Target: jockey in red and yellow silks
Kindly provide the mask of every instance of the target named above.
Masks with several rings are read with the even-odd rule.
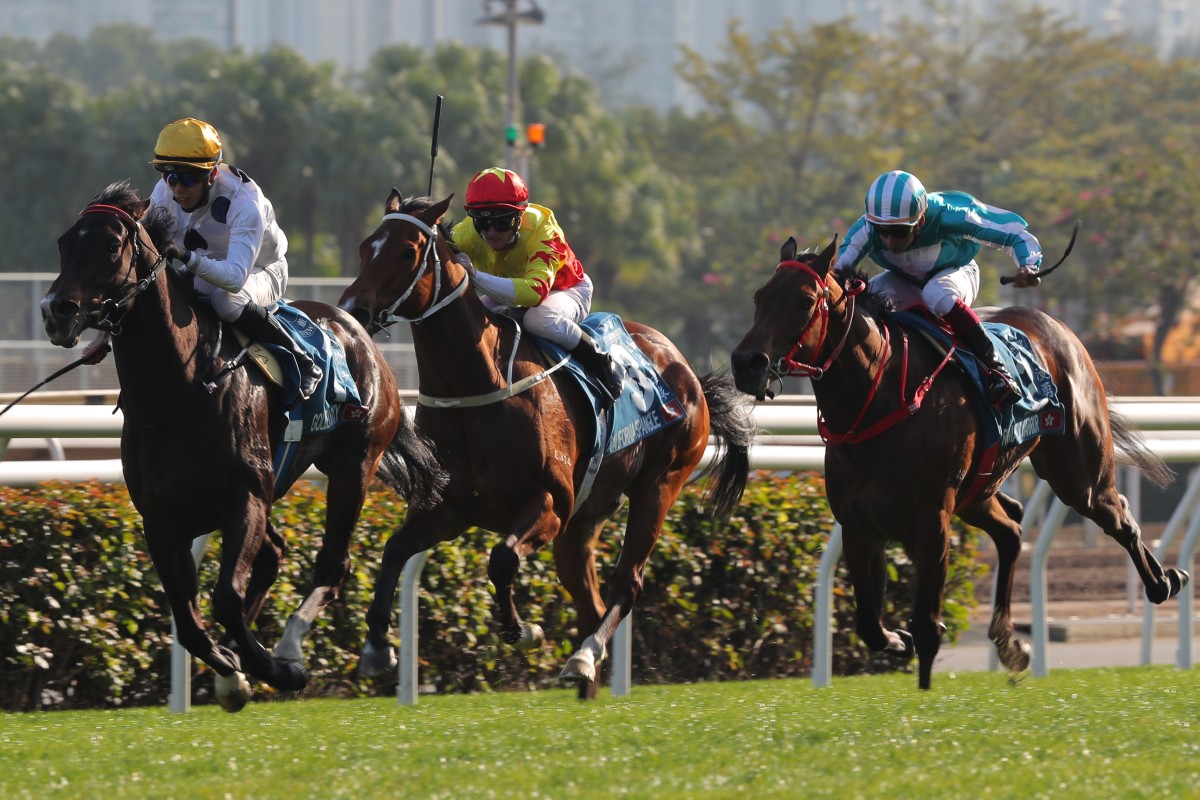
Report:
[[[477,172],[467,187],[465,208],[469,216],[454,227],[449,238],[462,252],[455,258],[466,268],[482,301],[488,308],[511,307],[526,308],[523,320],[525,330],[559,344],[579,360],[585,369],[598,378],[612,400],[620,396],[623,385],[623,371],[578,324],[590,313],[593,286],[549,208],[529,203],[529,191],[520,176],[510,170],[494,167]]]

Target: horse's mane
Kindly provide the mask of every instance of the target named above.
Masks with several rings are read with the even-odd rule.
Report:
[[[870,276],[860,268],[856,267],[853,272],[839,273],[834,271],[834,278],[844,290],[855,280],[860,280],[869,288],[858,296],[858,303],[864,312],[877,317],[887,312],[895,310],[891,299],[875,292],[870,289]],[[813,262],[821,252],[815,248],[810,248],[796,254],[796,260],[807,264]]]
[[[109,205],[120,208],[131,214],[143,200],[137,190],[133,188],[128,180],[120,180],[112,183],[89,201],[88,206],[100,204]],[[165,244],[174,238],[176,225],[168,209],[159,207],[152,209],[140,220],[156,249],[160,249]]]

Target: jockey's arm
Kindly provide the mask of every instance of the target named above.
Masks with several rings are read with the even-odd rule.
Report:
[[[229,222],[230,232],[229,248],[223,259],[193,251],[186,265],[189,270],[213,285],[230,292],[240,291],[252,272],[262,245],[265,228],[261,215],[255,206],[247,204],[243,208],[231,211]]]

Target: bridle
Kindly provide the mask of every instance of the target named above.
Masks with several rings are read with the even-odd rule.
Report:
[[[880,388],[891,346],[890,326],[882,324],[881,331],[883,342],[869,390],[857,416],[845,432],[835,433],[829,429],[822,412],[818,410],[818,431],[823,441],[830,445],[855,444],[877,436],[918,411],[938,374],[947,366],[954,352],[952,347],[936,368],[918,384],[910,399],[903,396],[908,374],[909,351],[907,334],[901,329],[899,392],[898,403],[894,409],[864,429],[859,429]],[[820,302],[793,347],[776,363],[775,372],[781,378],[787,376],[804,376],[816,381],[823,377],[841,352],[847,340],[854,314],[855,298],[866,289],[866,283],[859,278],[852,278],[843,291],[843,298],[847,300],[848,321],[842,336],[821,365],[810,365],[796,360],[804,339],[819,318],[821,327],[817,343],[811,351],[816,358],[827,336],[830,308],[830,290],[826,278],[803,262],[784,261],[776,269],[800,269],[813,277],[822,288]]]
[[[842,351],[849,335],[850,325],[846,325],[842,336],[821,365],[805,363],[797,359],[804,346],[803,342],[815,324],[819,323],[820,327],[817,343],[810,349],[815,359],[819,354],[828,334],[831,293],[827,278],[803,262],[791,260],[780,262],[775,271],[796,269],[807,273],[816,280],[821,289],[817,306],[791,349],[775,363],[773,370],[779,378],[794,376],[807,377],[812,381],[820,380]],[[853,318],[856,297],[866,289],[866,283],[856,277],[843,291],[843,298],[848,301],[848,317]]]
[[[426,242],[419,258],[420,265],[409,287],[388,307],[379,311],[371,322],[369,332],[373,334],[399,322],[418,323],[428,318],[446,306],[466,291],[469,284],[469,275],[464,272],[464,279],[445,296],[440,300],[431,300],[430,305],[416,317],[406,317],[395,314],[396,309],[409,297],[423,278],[427,270],[432,268],[434,276],[434,290],[431,297],[436,299],[441,292],[443,270],[441,260],[435,245],[439,234],[437,227],[428,225],[422,220],[412,215],[401,213],[389,213],[384,215],[382,221],[396,220],[409,222],[426,234]]]
[[[87,207],[80,212],[79,217],[91,213],[108,213],[116,216],[126,230],[132,249],[132,257],[121,284],[110,297],[104,298],[97,309],[88,313],[94,327],[115,336],[119,336],[123,331],[123,321],[133,300],[147,289],[165,268],[167,263],[166,254],[159,254],[149,273],[145,277],[135,281],[130,279],[141,260],[143,251],[142,236],[144,229],[139,220],[120,207],[98,203]]]

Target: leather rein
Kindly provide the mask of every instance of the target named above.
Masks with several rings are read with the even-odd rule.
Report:
[[[940,364],[915,388],[912,398],[905,400],[904,390],[907,380],[909,345],[907,332],[901,327],[901,368],[898,407],[864,430],[858,430],[881,385],[887,358],[891,350],[890,325],[881,322],[883,346],[866,398],[854,421],[845,433],[835,433],[829,429],[822,410],[818,407],[818,432],[825,443],[834,445],[859,443],[878,435],[916,413],[938,374],[946,367],[953,355],[954,348],[950,349]],[[793,346],[776,364],[775,371],[779,377],[798,376],[807,377],[814,382],[821,379],[841,354],[848,337],[855,310],[855,298],[866,289],[866,283],[856,277],[843,291],[843,298],[847,299],[847,323],[841,337],[820,365],[808,364],[799,360],[800,351],[804,348],[803,341],[816,323],[820,325],[817,343],[811,350],[815,358],[824,346],[829,330],[831,292],[827,277],[819,273],[806,263],[792,260],[779,263],[776,270],[798,269],[813,277],[821,287],[819,303]]]

